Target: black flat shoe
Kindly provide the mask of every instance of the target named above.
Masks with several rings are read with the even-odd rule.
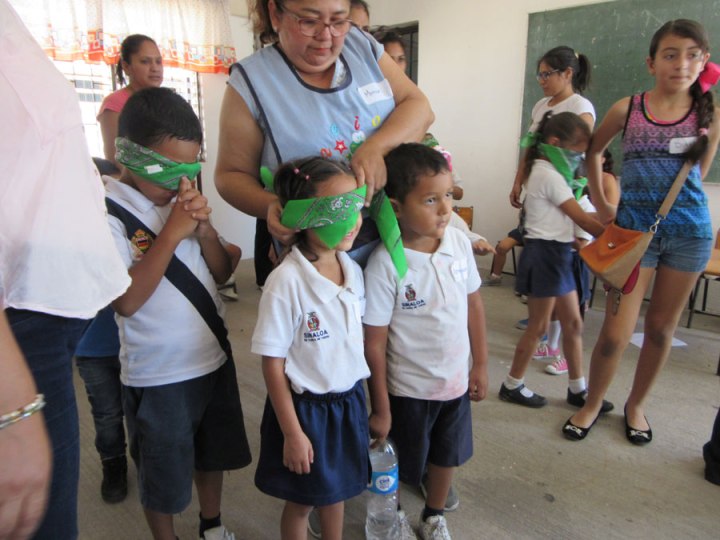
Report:
[[[627,418],[626,405],[624,411],[625,427],[625,431],[628,441],[639,446],[645,445],[651,442],[653,437],[652,431],[650,427],[646,430],[642,430],[630,427]],[[645,417],[646,423],[648,419]]]
[[[582,391],[577,393],[573,393],[568,387],[567,394],[567,403],[578,408],[582,408],[585,404],[587,394],[587,390]],[[614,404],[604,399],[600,410],[600,414],[604,414],[613,410],[614,408]]]
[[[576,425],[571,422],[571,418],[567,420],[562,429],[563,434],[567,439],[577,441],[583,440],[589,433],[591,429],[597,421],[597,416],[593,421],[589,427],[585,428]]]

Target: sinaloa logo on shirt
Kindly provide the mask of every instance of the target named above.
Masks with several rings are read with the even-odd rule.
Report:
[[[329,338],[329,334],[327,330],[321,329],[321,325],[320,320],[316,312],[308,312],[306,316],[306,325],[309,331],[303,333],[304,342],[314,342]]]
[[[422,299],[417,299],[417,295],[415,290],[412,284],[405,285],[405,290],[404,294],[406,301],[401,303],[401,309],[406,310],[416,309],[426,305],[426,302]]]
[[[145,231],[141,229],[137,229],[130,241],[131,244],[133,260],[137,261],[141,259],[143,255],[147,252],[152,245],[153,241],[151,236]]]

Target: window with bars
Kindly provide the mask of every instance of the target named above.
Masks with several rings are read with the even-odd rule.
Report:
[[[71,62],[59,61],[52,61],[55,65],[74,87],[78,95],[85,135],[91,156],[103,157],[103,144],[100,126],[96,118],[104,97],[117,89],[113,74],[114,66],[109,66],[105,64],[91,64],[80,61]],[[164,67],[164,75],[163,86],[172,88],[189,102],[200,119],[204,129],[201,94],[198,74],[188,70],[170,67]],[[205,157],[205,148],[203,143],[201,159]]]

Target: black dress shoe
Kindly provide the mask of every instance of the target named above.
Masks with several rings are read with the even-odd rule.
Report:
[[[576,407],[581,408],[585,405],[587,393],[587,390],[582,391],[577,393],[573,393],[568,387],[567,394],[567,403],[571,405]],[[600,411],[600,415],[611,411],[614,409],[614,404],[608,401],[603,400],[602,405]]]
[[[571,422],[572,417],[568,419],[562,429],[563,434],[567,439],[577,441],[583,440],[589,433],[591,429],[596,422],[598,417],[595,418],[592,423],[588,427],[584,428],[576,425]]]
[[[627,418],[626,405],[624,410],[625,428],[626,436],[630,443],[640,446],[645,445],[651,442],[653,437],[652,431],[649,426],[647,430],[643,430],[632,428],[629,424]],[[645,417],[646,423],[648,419]]]
[[[513,390],[508,389],[503,383],[501,386],[499,393],[499,398],[502,400],[533,408],[541,408],[547,404],[547,399],[539,394],[535,393],[530,397],[524,396],[521,391],[525,386],[524,384]]]

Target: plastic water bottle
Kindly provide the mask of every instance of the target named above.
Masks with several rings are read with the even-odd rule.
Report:
[[[368,489],[366,527],[366,540],[396,540],[400,538],[400,531],[397,508],[398,500],[397,492],[399,483],[397,454],[391,441],[387,440],[370,449],[370,460],[372,468],[372,479]]]

